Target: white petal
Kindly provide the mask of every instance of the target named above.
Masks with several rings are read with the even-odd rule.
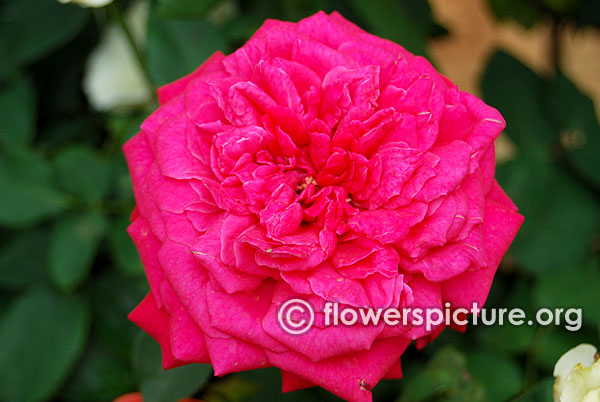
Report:
[[[600,401],[600,388],[597,388],[587,393],[581,402],[596,402]]]
[[[589,391],[589,389],[586,385],[587,368],[582,366],[579,362],[565,378],[563,388],[560,397],[560,402],[581,402],[584,397]]]
[[[553,374],[555,377],[568,375],[571,370],[580,362],[585,367],[589,367],[594,363],[597,350],[593,345],[587,344],[581,344],[571,349],[561,356],[555,365]]]

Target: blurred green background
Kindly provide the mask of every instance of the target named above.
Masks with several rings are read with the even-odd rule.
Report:
[[[137,131],[140,123],[156,106],[152,89],[191,72],[215,50],[230,52],[245,42],[267,17],[295,21],[320,10],[336,10],[372,33],[388,38],[430,59],[463,88],[475,92],[501,111],[509,124],[498,145],[497,178],[527,219],[501,266],[487,306],[520,307],[530,312],[539,307],[583,307],[585,325],[576,333],[560,327],[470,327],[464,335],[448,330],[421,352],[411,346],[403,359],[405,380],[381,382],[374,390],[374,401],[551,401],[552,367],[561,353],[581,342],[600,344],[600,228],[600,129],[591,96],[598,99],[600,52],[578,51],[577,44],[590,37],[584,48],[600,49],[600,1],[590,0],[462,0],[458,1],[328,0],[200,0],[116,1],[104,8],[85,8],[52,0],[0,0],[0,401],[110,401],[124,393],[141,390],[146,401],[167,402],[191,395],[206,401],[338,401],[327,391],[312,389],[281,395],[279,373],[272,368],[214,379],[207,365],[194,365],[162,372],[158,346],[125,318],[128,313],[148,290],[137,252],[125,231],[134,203],[128,172],[120,146]]]

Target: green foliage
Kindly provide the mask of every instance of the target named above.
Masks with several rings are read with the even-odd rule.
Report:
[[[519,364],[509,357],[495,354],[484,351],[476,351],[468,355],[467,363],[467,367],[473,377],[483,385],[486,391],[488,402],[500,402],[508,400],[517,394],[522,389],[523,383],[523,374]]]
[[[421,372],[415,377],[408,381],[402,394],[398,402],[442,401],[446,402],[455,401],[468,401],[477,402],[485,400],[485,392],[482,386],[473,378],[472,374],[467,368],[465,357],[454,349],[448,347],[439,350],[432,358]]]
[[[81,360],[60,395],[66,400],[74,402],[104,402],[112,400],[114,396],[124,394],[136,387],[135,382],[131,375],[127,375],[130,369],[128,365],[121,360],[111,349],[93,338],[89,343]]]
[[[38,401],[47,400],[58,388],[63,383],[84,347],[89,325],[89,311],[86,305],[79,300],[58,295],[47,290],[34,289],[16,301],[3,321],[0,333],[0,389],[5,400],[14,401]]]
[[[120,359],[123,364],[130,364],[130,356],[134,341],[140,330],[127,320],[127,315],[136,306],[148,291],[148,287],[144,278],[132,278],[126,277],[113,270],[105,270],[86,285],[85,294],[91,304],[93,313],[94,336],[111,350],[114,355]]]
[[[107,225],[102,215],[90,214],[65,217],[57,221],[50,238],[49,247],[49,258],[48,265],[52,279],[59,288],[68,291],[72,290],[84,280],[90,271],[98,246]]]
[[[29,63],[37,60],[64,44],[75,36],[82,28],[90,16],[90,11],[72,5],[64,6],[54,1],[24,0],[10,0],[4,2],[0,15],[0,47],[1,51],[0,58],[10,60],[19,65]]]
[[[133,364],[139,376],[141,389],[145,402],[167,402],[176,401],[180,399],[193,394],[201,387],[212,374],[212,370],[209,364],[194,364],[163,371],[161,363],[161,352],[156,342],[147,335],[140,334],[135,345],[133,353]]]
[[[64,191],[82,199],[88,201],[97,201],[105,197],[110,188],[112,173],[107,160],[93,149],[89,147],[80,145],[62,149],[54,161],[55,169],[58,182]]]
[[[153,14],[150,19],[148,30],[148,55],[151,77],[157,84],[162,85],[175,80],[194,71],[200,64],[214,52],[218,50],[226,50],[225,43],[214,26],[210,22],[202,21],[178,20],[169,20],[163,19]]]
[[[586,259],[590,252],[590,242],[598,226],[598,201],[591,193],[564,170],[559,168],[548,160],[548,155],[543,155],[543,149],[519,155],[517,159],[498,169],[499,178],[505,186],[506,191],[520,208],[522,214],[527,217],[512,247],[513,251],[522,264],[524,270],[537,274],[564,269],[572,269]],[[560,250],[560,253],[548,253],[549,250]],[[553,195],[550,203],[547,195]]]
[[[583,309],[584,317],[588,323],[600,324],[600,311],[598,308],[598,289],[600,289],[600,266],[597,260],[591,260],[583,264],[575,266],[572,266],[572,270],[567,269],[561,270],[551,275],[544,276],[537,282],[534,295],[536,305],[540,307],[555,306],[559,306],[566,309],[579,307]],[[572,275],[574,271],[577,275]],[[585,283],[585,287],[580,285]]]
[[[32,285],[36,285],[46,281],[45,260],[46,260],[48,231],[43,228],[33,228],[35,229],[26,230],[16,235],[4,244],[0,252],[0,288],[13,289],[18,289]]]
[[[527,350],[534,340],[535,328],[529,325],[516,326],[508,325],[496,325],[492,326],[480,326],[474,334],[474,337],[486,353],[491,353],[502,356],[511,356],[515,358],[527,351]],[[499,283],[495,289],[497,293],[492,293],[489,301],[486,305],[490,307],[503,308],[521,308],[529,314],[533,314],[530,297],[528,290],[529,286],[524,279],[513,279],[508,281],[509,287],[504,283]],[[496,295],[502,295],[499,299],[494,300]],[[499,286],[505,285],[504,289]],[[506,341],[510,338],[510,342]]]
[[[596,197],[553,159],[553,150],[559,144],[559,132],[547,118],[546,101],[548,84],[516,60],[504,53],[496,53],[491,59],[484,75],[482,83],[485,99],[502,112],[507,122],[506,132],[519,147],[519,155],[509,163],[498,168],[498,179],[526,218],[512,248],[523,268],[532,273],[540,273],[569,268],[582,262],[589,255],[591,238],[597,230],[600,211]],[[593,115],[586,116],[590,129],[600,129]],[[583,170],[590,170],[593,165],[582,162]],[[572,115],[577,112],[568,113],[575,108],[565,108],[565,115]],[[548,250],[561,250],[561,253],[548,253]],[[564,117],[560,119],[572,122],[573,118]],[[554,194],[550,203],[547,194]],[[549,103],[556,106],[560,100]],[[589,108],[580,113],[590,112]],[[590,151],[586,149],[585,154],[589,155]]]
[[[31,141],[35,133],[36,114],[35,111],[35,93],[30,81],[23,77],[18,77],[12,81],[7,83],[0,91],[0,120],[3,124],[0,128],[0,141],[6,145],[18,143],[27,143]]]
[[[553,116],[560,131],[561,141],[567,160],[579,174],[600,188],[600,160],[598,156],[600,152],[600,126],[596,118],[592,101],[584,95],[563,75],[559,74],[550,84],[548,100],[550,116]]]
[[[553,400],[552,394],[553,384],[553,380],[549,378],[543,380],[536,384],[532,387],[525,393],[519,397],[514,400],[514,402],[545,402]]]
[[[508,54],[501,52],[496,52],[491,58],[482,79],[481,85],[486,102],[500,110],[506,121],[506,132],[515,143],[527,150],[533,149],[539,144],[549,145],[557,139],[544,115],[543,104],[540,103],[543,81],[532,71]]]
[[[350,0],[357,13],[365,20],[367,30],[372,33],[402,44],[408,50],[416,54],[425,55],[425,46],[426,30],[430,27],[428,23],[430,19],[427,13],[420,19],[415,18],[406,10],[409,9],[408,2],[400,2],[389,0],[385,0],[373,2],[366,2],[362,0]],[[424,2],[419,2],[419,4],[427,4]]]
[[[68,199],[56,189],[52,182],[52,168],[44,157],[32,149],[10,149],[0,156],[0,192],[2,196],[0,200],[0,224],[15,227],[30,225],[57,214],[65,209]]]
[[[551,327],[549,330],[542,333],[537,340],[538,344],[534,351],[534,357],[537,363],[540,367],[548,372],[552,372],[555,364],[565,351],[577,346],[581,341],[581,336],[576,332],[572,332],[562,328],[556,327]]]

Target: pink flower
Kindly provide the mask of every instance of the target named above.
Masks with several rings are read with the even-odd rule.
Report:
[[[281,368],[284,392],[317,384],[350,401],[371,401],[370,389],[382,378],[400,378],[400,356],[412,339],[420,348],[442,331],[443,324],[429,330],[407,326],[324,326],[322,314],[317,314],[314,328],[299,337],[285,333],[276,320],[279,305],[294,297],[309,301],[318,313],[327,300],[355,307],[434,307],[450,301],[453,307],[484,303],[498,265],[523,220],[494,178],[494,140],[506,125],[500,113],[473,96],[460,91],[421,57],[414,56],[398,45],[366,33],[336,13],[320,13],[296,23],[268,20],[244,46],[229,56],[216,53],[193,73],[159,90],[160,106],[143,124],[140,132],[124,146],[137,203],[129,230],[145,266],[151,292],[129,317],[161,344],[165,368],[193,362],[212,363],[216,375],[270,366]]]

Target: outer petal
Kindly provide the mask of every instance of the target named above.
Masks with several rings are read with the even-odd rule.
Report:
[[[383,379],[389,379],[393,380],[395,379],[399,379],[403,377],[403,373],[401,365],[401,359],[400,359],[395,363],[393,364],[388,372],[384,375]]]
[[[317,362],[313,362],[299,354],[294,352],[281,353],[267,352],[268,357],[270,362],[283,370],[288,371],[304,379],[322,387],[351,402],[370,402],[372,398],[370,391],[389,370],[398,359],[410,342],[407,338],[388,338],[374,343],[370,350]]]
[[[285,393],[297,390],[309,388],[316,386],[315,384],[287,371],[281,370],[282,386],[282,392]]]
[[[161,268],[157,257],[161,246],[159,239],[153,234],[147,221],[144,217],[138,215],[127,229],[129,234],[136,246],[145,270],[146,276],[158,307],[162,307],[162,301],[160,296],[161,292],[161,285],[165,280],[164,274]]]
[[[198,326],[192,319],[187,311],[174,292],[169,284],[166,281],[162,283],[162,297],[165,302],[166,309],[168,310],[171,317],[169,326],[171,349],[173,354],[177,360],[188,362],[203,363],[210,363],[207,349],[204,340],[204,335]]]
[[[480,307],[484,304],[489,292],[495,273],[500,262],[523,222],[524,218],[516,212],[514,205],[508,198],[496,182],[486,200],[485,215],[483,226],[483,233],[489,260],[489,267],[475,272],[468,271],[444,283],[443,288],[444,299],[450,301],[454,307],[461,307],[470,308],[476,302]]]
[[[162,352],[162,361],[164,369],[176,367],[186,363],[176,359],[173,355],[171,348],[169,333],[169,315],[165,310],[158,307],[153,296],[149,293],[128,316],[129,319],[154,338],[160,344]]]

